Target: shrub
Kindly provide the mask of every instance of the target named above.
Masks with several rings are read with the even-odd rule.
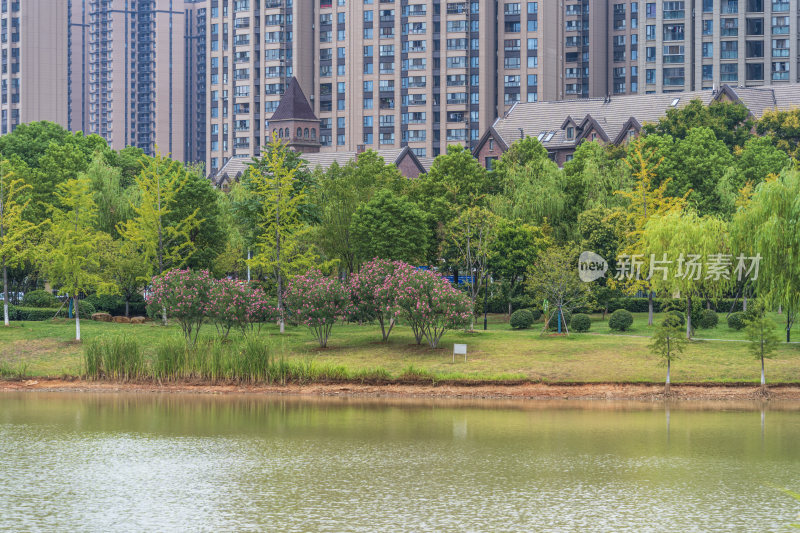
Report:
[[[9,306],[9,319],[12,321],[43,321],[50,320],[56,317],[56,313],[58,312],[58,316],[63,318],[67,316],[66,307],[62,308],[59,313],[59,308],[30,308],[13,306]]]
[[[209,298],[205,313],[206,317],[214,322],[221,337],[226,338],[232,328],[240,329],[244,335],[257,328],[270,319],[277,317],[277,310],[270,302],[263,290],[257,287],[253,287],[246,282],[226,279],[212,281],[209,290]]]
[[[398,285],[396,301],[400,314],[411,326],[418,345],[424,336],[432,348],[436,348],[445,331],[468,324],[471,314],[471,303],[467,295],[457,289],[435,272],[412,269],[408,271],[395,272],[389,281]]]
[[[573,316],[570,325],[571,331],[576,332],[585,332],[590,330],[591,324],[591,318],[586,314],[580,313]]]
[[[744,313],[740,312],[736,312],[729,315],[727,321],[729,328],[736,330],[740,330],[744,328],[746,324],[745,321],[745,317]]]
[[[558,331],[558,319],[557,308],[550,312],[549,325],[548,323],[549,330],[554,331]],[[570,328],[572,315],[570,311],[562,309],[562,332],[566,325],[567,331]]]
[[[55,296],[53,296],[50,292],[43,290],[34,290],[28,292],[23,295],[22,302],[22,307],[41,308],[51,308],[58,307],[59,303]]]
[[[533,316],[534,321],[538,321],[542,316],[542,314],[543,314],[541,310],[536,308],[535,308],[530,309],[530,310]]]
[[[510,324],[512,328],[517,329],[528,329],[532,325],[534,321],[534,317],[532,312],[526,309],[520,309],[513,312],[510,318]]]
[[[718,323],[718,316],[716,312],[712,310],[706,309],[701,312],[700,317],[698,324],[698,327],[702,329],[708,329],[715,328]]]
[[[400,286],[398,280],[406,278],[414,268],[408,264],[398,261],[392,262],[376,258],[364,264],[359,273],[351,277],[348,287],[352,304],[353,317],[361,321],[370,321],[377,320],[381,326],[382,338],[386,342],[393,328],[398,311],[396,300],[397,291]]]
[[[633,324],[633,315],[629,311],[622,309],[618,309],[612,313],[609,319],[609,328],[616,331],[626,331]]]
[[[213,281],[207,271],[197,271],[173,269],[153,278],[150,293],[147,301],[148,305],[166,309],[167,316],[176,319],[180,324],[187,342],[195,343],[201,326],[209,305],[209,295]]]
[[[284,299],[288,314],[293,322],[308,326],[314,334],[321,348],[327,346],[328,339],[332,328],[336,321],[346,316],[349,311],[349,300],[347,291],[341,282],[337,279],[323,276],[320,271],[312,270],[291,280],[284,295]]]

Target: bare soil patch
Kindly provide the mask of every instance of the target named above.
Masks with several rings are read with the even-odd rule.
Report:
[[[53,379],[31,379],[15,381],[0,381],[0,391],[107,392],[236,394],[259,394],[270,395],[387,398],[497,399],[536,400],[570,399],[591,400],[628,400],[647,401],[664,400],[663,385],[655,384],[596,383],[556,384],[532,383],[528,382],[511,384],[463,384],[398,383],[376,384],[348,383],[328,383],[268,385],[216,384],[186,382],[182,383],[127,383],[96,381]],[[763,400],[759,387],[748,384],[739,385],[673,384],[669,400]],[[776,385],[769,388],[769,400],[800,400],[800,385]]]

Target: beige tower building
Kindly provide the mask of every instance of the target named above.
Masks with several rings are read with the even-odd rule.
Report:
[[[2,56],[2,69],[0,73],[0,133],[5,134],[21,123],[43,120],[49,120],[66,125],[68,116],[67,96],[67,59],[68,27],[64,22],[67,17],[67,3],[47,0],[2,1],[0,16],[0,52]]]

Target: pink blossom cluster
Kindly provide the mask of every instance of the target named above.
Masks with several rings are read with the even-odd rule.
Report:
[[[332,328],[336,321],[352,314],[351,302],[345,287],[338,279],[324,276],[317,270],[311,270],[305,274],[297,276],[290,281],[284,295],[285,311],[291,321],[309,327],[317,338],[321,347],[325,347]]]
[[[469,297],[454,287],[440,275],[434,272],[421,270],[401,261],[390,262],[376,258],[362,266],[361,271],[351,278],[349,289],[353,308],[360,319],[377,319],[381,325],[383,335],[386,340],[396,320],[401,319],[411,326],[418,344],[425,338],[432,347],[436,347],[443,332],[469,322]]]
[[[226,279],[215,280],[208,271],[200,271],[173,269],[153,278],[148,296],[146,300],[148,304],[164,309],[167,315],[180,323],[187,340],[194,334],[195,339],[200,326],[206,318],[215,323],[220,334],[226,336],[232,327],[240,328],[245,333],[258,325],[275,317],[277,313],[262,289],[251,286],[245,282]]]

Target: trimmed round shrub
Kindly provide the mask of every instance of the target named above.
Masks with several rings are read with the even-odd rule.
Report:
[[[552,331],[558,331],[558,315],[557,310],[552,311],[549,324],[549,329]],[[572,315],[570,311],[562,309],[562,331],[565,324],[569,330],[571,323]]]
[[[526,309],[520,309],[514,312],[513,312],[510,318],[510,324],[512,328],[517,329],[527,329],[533,324],[534,320],[534,316],[532,312]]]
[[[22,307],[45,308],[51,308],[58,307],[59,303],[55,297],[50,292],[43,290],[33,290],[35,291],[30,291],[24,294],[22,301]]]
[[[686,317],[684,312],[677,310],[672,310],[667,313],[667,317],[674,317],[678,322],[680,326],[685,326],[686,322]]]
[[[590,330],[591,324],[591,318],[586,314],[580,313],[574,315],[570,323],[570,327],[571,331],[576,332],[585,332]]]
[[[538,321],[542,316],[543,312],[539,309],[533,308],[529,310],[532,313],[534,321]]]
[[[729,315],[727,321],[729,328],[736,330],[742,330],[745,326],[745,315],[741,312],[736,312]]]
[[[630,328],[633,322],[633,315],[629,311],[622,309],[618,309],[612,313],[609,319],[609,328],[616,331],[625,331]]]
[[[679,317],[674,313],[671,312],[666,314],[662,322],[664,326],[683,328],[683,324]]]
[[[717,313],[712,310],[706,309],[701,312],[700,317],[698,324],[699,328],[704,329],[708,329],[715,328],[718,324],[719,319]]]

